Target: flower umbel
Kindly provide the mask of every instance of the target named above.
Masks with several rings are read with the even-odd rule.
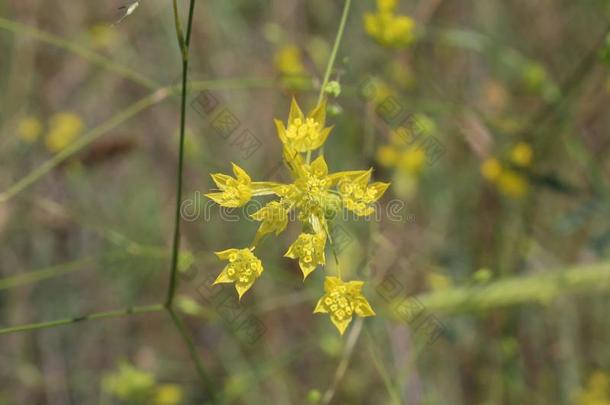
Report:
[[[337,277],[327,276],[324,285],[325,294],[320,298],[313,313],[329,313],[332,322],[337,328],[342,336],[351,321],[354,314],[361,317],[367,317],[376,315],[366,298],[362,294],[361,290],[364,283],[361,281],[351,281],[345,282]]]
[[[301,233],[286,252],[285,257],[297,260],[305,280],[318,266],[324,266],[326,243],[330,238],[329,225],[339,210],[344,209],[354,212],[359,216],[366,216],[375,212],[374,203],[378,201],[389,187],[388,183],[376,182],[370,183],[373,169],[330,173],[324,156],[320,153],[314,161],[310,162],[311,151],[321,147],[333,128],[325,127],[326,101],[321,101],[306,117],[293,98],[287,125],[279,120],[275,120],[279,138],[283,146],[284,162],[293,178],[289,185],[275,182],[255,181],[241,168],[233,163],[234,177],[223,174],[213,174],[212,178],[220,192],[205,194],[223,207],[241,207],[256,196],[270,195],[278,197],[249,216],[261,223],[250,247],[241,249],[230,249],[217,253],[218,257],[229,262],[214,283],[234,283],[240,298],[263,272],[262,263],[252,252],[269,234],[278,235],[285,230],[292,212],[301,224]],[[340,311],[333,304],[327,307],[318,305],[316,312],[327,310],[333,314],[331,318],[342,334],[345,330],[354,311],[359,316],[375,315],[360,291],[363,282],[343,283],[339,278],[327,276],[326,287],[327,293],[338,299],[343,297],[337,305],[347,302],[349,305]]]

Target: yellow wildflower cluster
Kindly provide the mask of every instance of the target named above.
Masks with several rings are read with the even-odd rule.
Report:
[[[502,163],[498,158],[494,157],[489,158],[484,161],[481,166],[481,175],[488,181],[496,185],[499,191],[505,195],[512,198],[520,198],[524,196],[529,187],[527,179],[520,171],[527,168],[531,165],[533,158],[533,151],[530,145],[524,142],[520,142],[510,149],[505,163]]]
[[[280,234],[286,229],[290,212],[294,211],[302,227],[302,232],[284,255],[298,261],[304,279],[319,266],[324,266],[326,242],[330,239],[330,220],[343,208],[361,216],[367,216],[374,212],[373,204],[381,198],[390,184],[380,182],[370,183],[372,170],[347,171],[330,173],[322,153],[310,163],[311,152],[321,147],[329,136],[332,127],[326,127],[326,100],[320,103],[306,116],[293,98],[287,123],[275,119],[278,136],[283,145],[284,162],[294,181],[289,184],[261,181],[253,181],[243,169],[233,163],[234,177],[222,174],[212,174],[212,178],[219,190],[206,195],[223,207],[240,207],[256,196],[273,196],[278,197],[250,216],[261,223],[251,246],[241,249],[230,249],[217,253],[218,258],[229,261],[214,283],[234,283],[240,299],[263,272],[262,262],[253,254],[256,247],[270,233]],[[328,312],[342,335],[354,314],[361,316],[370,316],[375,314],[361,292],[363,281],[345,282],[336,277],[326,277],[325,294],[314,312]]]
[[[414,33],[415,23],[411,17],[403,15],[397,15],[395,12],[398,4],[398,0],[377,0],[377,9],[375,13],[366,12],[364,16],[364,25],[365,31],[381,45],[386,47],[395,48],[403,48],[408,46],[414,41]]]
[[[610,405],[610,377],[608,374],[601,371],[594,371],[589,378],[585,389],[578,394],[575,402],[573,403],[580,405]]]
[[[44,139],[47,148],[50,152],[55,153],[59,152],[65,148],[81,135],[85,127],[83,121],[78,115],[68,112],[54,114],[49,120],[48,125],[48,131]],[[43,131],[43,125],[39,119],[33,116],[29,116],[22,119],[18,124],[17,131],[20,138],[27,143],[33,143],[39,138]]]

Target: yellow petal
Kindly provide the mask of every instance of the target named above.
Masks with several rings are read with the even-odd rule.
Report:
[[[219,259],[223,260],[227,260],[231,254],[236,253],[240,250],[235,248],[231,248],[221,251],[215,252],[215,253]]]
[[[362,281],[350,281],[348,282],[347,283],[347,287],[350,292],[351,293],[355,295],[360,295],[364,282]]]
[[[240,167],[234,163],[232,163],[232,165],[233,171],[237,179],[241,182],[250,183],[251,179],[247,172]]]
[[[311,166],[311,170],[315,175],[319,177],[323,177],[327,176],[328,172],[328,167],[322,155],[320,155],[312,162]]]
[[[322,296],[318,301],[313,313],[328,313],[328,311],[324,308],[323,301],[326,296]]]
[[[381,198],[386,191],[390,185],[390,183],[376,182],[369,186],[369,188],[375,191],[375,201],[376,201]]]
[[[238,293],[239,300],[241,300],[242,296],[251,288],[254,283],[254,281],[251,282],[246,285],[238,284],[236,282],[235,287]]]
[[[325,122],[327,105],[326,98],[324,98],[308,115],[308,117],[314,119],[314,121],[318,123],[321,129],[322,127],[323,129]]]
[[[303,112],[302,112],[297,103],[295,98],[293,96],[291,103],[291,104],[288,121],[288,125],[290,125],[295,119],[299,119],[303,120],[304,116]]]
[[[226,272],[226,267],[219,275],[213,283],[212,285],[214,285],[222,283],[230,283],[234,281],[230,279]]]
[[[337,277],[331,276],[327,276],[324,283],[324,289],[326,292],[330,292],[333,288],[342,284],[342,280]]]
[[[372,308],[367,300],[362,296],[358,298],[355,306],[354,311],[358,316],[362,317],[375,316],[376,314]]]
[[[336,327],[339,331],[342,336],[350,323],[352,319],[351,317],[347,319],[340,321],[331,316],[331,320],[332,322]]]
[[[225,174],[219,173],[215,173],[217,174],[211,174],[211,176],[214,182],[219,189],[223,190],[225,189],[228,182],[228,181],[232,179],[231,177]]]
[[[305,280],[309,274],[310,274],[317,268],[317,264],[313,263],[304,263],[303,261],[299,261],[299,265],[303,273],[303,280]]]
[[[278,136],[283,144],[287,144],[287,139],[285,133],[286,133],[286,129],[283,122],[281,120],[275,119],[274,122],[275,123]]]

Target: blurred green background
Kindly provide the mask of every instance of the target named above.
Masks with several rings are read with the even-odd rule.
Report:
[[[209,285],[224,266],[212,252],[249,243],[258,226],[241,210],[223,211],[202,196],[213,187],[209,173],[228,172],[235,161],[257,180],[288,180],[272,119],[285,119],[293,95],[307,112],[315,103],[342,13],[343,0],[198,0],[194,18],[188,104],[180,286],[176,303],[221,404],[610,404],[610,158],[610,8],[607,1],[529,0],[416,0],[354,1],[331,79],[339,84],[329,96],[329,123],[336,125],[324,149],[330,171],[374,168],[374,180],[392,182],[374,218],[338,221],[341,266],[346,277],[366,280],[365,293],[378,316],[355,321],[342,338],[325,316],[311,314],[321,293],[325,273],[336,274],[329,251],[327,269],[318,269],[304,283],[297,263],[282,257],[300,230],[294,223],[279,239],[270,238],[256,251],[265,263],[265,273],[239,304],[232,288],[210,289]],[[178,143],[180,59],[170,1],[146,0],[120,22],[130,1],[83,2],[51,0],[0,0],[0,334],[9,327],[163,302],[169,275]],[[165,312],[152,312],[0,336],[0,404],[202,404],[208,399],[183,341]]]

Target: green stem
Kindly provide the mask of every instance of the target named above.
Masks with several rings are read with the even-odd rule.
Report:
[[[194,343],[183,322],[171,307],[166,307],[167,311],[185,343],[189,351],[190,356],[193,360],[196,369],[198,374],[213,402],[215,402],[215,393],[211,379],[207,374],[198,354]]]
[[[4,328],[0,329],[0,335],[50,328],[65,325],[73,324],[87,321],[104,319],[115,318],[136,314],[155,312],[161,311],[164,309],[163,305],[157,304],[153,305],[129,307],[121,310],[94,313],[87,315],[64,319],[47,322],[29,324]]]
[[[195,0],[190,0],[186,38],[184,41],[184,45],[181,50],[182,56],[182,79],[181,100],[180,123],[179,146],[179,155],[177,171],[176,200],[174,230],[170,276],[169,284],[166,301],[166,307],[171,308],[177,287],[178,279],[177,275],[180,244],[181,212],[180,208],[182,200],[183,176],[184,166],[184,140],[185,136],[187,85],[188,77],[189,57],[188,55],[190,43]],[[173,8],[176,15],[176,22],[179,23],[178,12],[176,7]]]
[[[453,313],[472,312],[488,310],[514,305],[532,302],[547,304],[557,297],[564,294],[588,291],[610,291],[610,261],[597,264],[573,267],[565,270],[548,270],[543,273],[524,277],[513,277],[482,285],[475,285],[468,287],[456,287],[418,295],[417,298],[427,310],[445,313]]]
[[[98,126],[88,131],[78,140],[40,165],[0,194],[0,203],[6,202],[39,180],[56,167],[103,135],[109,132],[144,110],[165,100],[179,86],[169,86],[160,88],[149,95],[137,101]],[[199,81],[191,83],[192,91],[200,91],[208,89],[264,87],[273,86],[273,81],[268,79],[252,78],[245,79],[230,79],[214,81]]]
[[[351,0],[346,0],[344,6],[343,12],[333,47],[326,69],[319,95],[318,100],[318,105],[322,101],[324,94],[325,88],[328,83],[335,61],[342,38],[345,29],[346,23],[348,17],[351,4]]]
[[[325,89],[328,83],[335,61],[345,28],[351,4],[351,0],[345,0],[344,7],[340,23],[334,43],[328,63],[326,69],[322,84],[320,90],[317,104],[319,105],[321,103],[324,96]],[[322,145],[318,152],[318,156],[322,156],[324,153],[324,145]],[[307,156],[310,158],[310,155]]]
[[[7,201],[34,183],[77,152],[94,141],[101,136],[118,126],[147,108],[159,102],[165,98],[170,94],[168,88],[162,88],[147,96],[141,99],[115,115],[105,122],[87,132],[80,138],[33,170],[27,175],[15,183],[4,192],[0,194],[0,203]]]

